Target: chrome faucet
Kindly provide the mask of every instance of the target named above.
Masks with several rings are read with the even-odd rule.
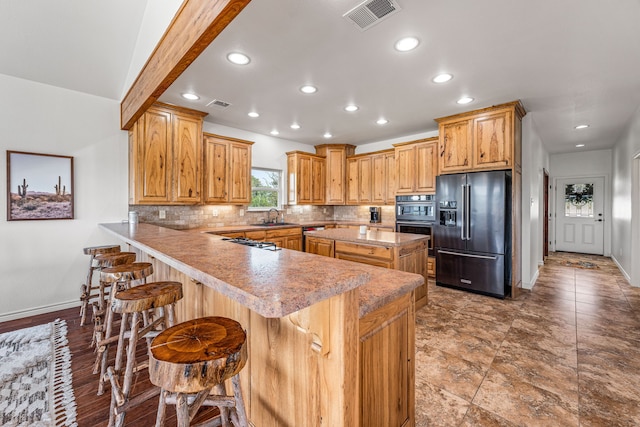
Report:
[[[267,217],[267,223],[276,223],[278,220],[279,214],[280,214],[278,210],[274,208],[270,208],[272,209],[269,209]],[[274,210],[276,214],[275,220],[274,218],[272,221],[271,217],[271,214]]]

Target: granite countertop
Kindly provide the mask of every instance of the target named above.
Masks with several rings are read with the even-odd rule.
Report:
[[[235,244],[224,240],[219,236],[203,233],[189,233],[148,224],[113,223],[100,225],[100,227],[175,269],[233,299],[264,317],[273,318],[282,317],[344,292],[360,287],[360,317],[409,292],[424,283],[423,276],[285,249],[272,251]]]
[[[334,240],[388,247],[401,246],[423,240],[429,240],[430,236],[418,234],[400,233],[391,231],[369,230],[364,234],[360,234],[359,230],[355,229],[339,228],[334,229],[329,229],[314,231],[306,231],[305,235],[309,236]]]

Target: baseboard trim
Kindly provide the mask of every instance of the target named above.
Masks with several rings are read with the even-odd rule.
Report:
[[[32,316],[66,309],[80,306],[80,302],[76,300],[70,301],[61,303],[48,305],[24,310],[20,310],[0,315],[0,322],[2,322],[19,319]]]
[[[615,257],[616,256],[611,255],[611,257],[610,257],[614,262],[629,284],[631,284],[631,280],[630,276],[624,269]]]
[[[523,281],[523,285],[522,287],[523,289],[532,290],[539,276],[539,271],[540,270],[536,269],[534,274],[529,283]]]

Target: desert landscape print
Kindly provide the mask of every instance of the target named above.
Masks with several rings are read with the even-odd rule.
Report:
[[[8,220],[73,219],[73,157],[16,152],[7,152],[8,178]]]

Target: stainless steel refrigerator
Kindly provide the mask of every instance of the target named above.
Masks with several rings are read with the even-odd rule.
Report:
[[[511,294],[511,171],[490,171],[436,176],[436,224],[434,228],[434,235],[436,262],[436,284],[475,292],[502,298]]]

